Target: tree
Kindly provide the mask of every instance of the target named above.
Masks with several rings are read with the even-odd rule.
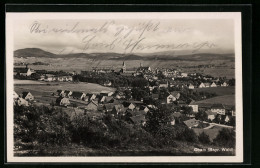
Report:
[[[188,129],[190,128],[185,127],[183,131],[178,132],[177,137],[178,140],[182,140],[190,142],[197,142],[198,138],[196,134],[193,129]]]
[[[152,91],[153,94],[158,94],[159,92],[159,88],[157,87],[155,87]]]
[[[41,75],[37,73],[32,73],[31,76],[31,78],[35,80],[39,80],[41,77],[40,78]]]
[[[207,121],[208,117],[205,111],[202,111],[200,109],[198,113],[196,113],[195,117],[197,120],[206,121]]]
[[[231,116],[228,124],[231,126],[235,126],[236,124],[236,120],[234,116],[232,116],[232,118]]]
[[[217,137],[212,141],[216,144],[220,146],[231,147],[235,147],[235,133],[233,129],[223,128],[224,129],[220,130],[217,136]]]
[[[147,117],[146,128],[147,130],[153,133],[157,132],[160,127],[164,125],[169,125],[172,120],[172,114],[171,110],[166,106],[160,105],[159,104],[158,109],[155,109],[151,110],[147,113]]]
[[[124,91],[125,97],[127,100],[131,99],[132,95],[131,91],[130,90],[126,90]]]
[[[218,123],[222,122],[221,121],[221,115],[217,114],[213,121],[213,122]]]
[[[180,108],[183,110],[183,114],[190,115],[194,112],[193,111],[192,107],[188,106],[184,106]]]
[[[235,79],[233,78],[228,81],[229,86],[235,86]]]
[[[138,88],[133,88],[132,91],[132,95],[134,99],[139,100],[143,99],[143,98],[148,96],[149,95],[145,90]]]
[[[201,143],[205,144],[209,144],[210,142],[209,136],[203,131],[200,135],[199,133],[198,139]]]

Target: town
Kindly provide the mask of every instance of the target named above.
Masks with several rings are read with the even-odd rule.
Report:
[[[25,80],[33,80],[43,82],[48,85],[59,82],[71,83],[75,85],[75,89],[70,89],[66,88],[54,90],[48,95],[48,101],[41,103],[30,91],[25,89],[19,93],[14,91],[13,95],[14,101],[14,105],[19,107],[23,106],[44,105],[55,109],[59,108],[64,109],[71,118],[77,113],[88,117],[89,121],[97,121],[101,122],[107,114],[115,120],[122,120],[128,124],[144,128],[157,126],[156,125],[150,126],[159,115],[161,120],[157,121],[158,127],[161,123],[171,126],[178,126],[185,127],[192,130],[199,136],[205,132],[212,143],[218,135],[220,128],[235,129],[235,106],[229,104],[212,102],[206,103],[201,103],[201,101],[209,100],[217,96],[218,93],[210,91],[216,89],[226,89],[235,87],[235,79],[227,79],[224,77],[213,77],[209,75],[204,75],[196,73],[186,73],[178,69],[170,68],[157,68],[153,69],[148,66],[143,66],[141,62],[139,67],[128,69],[125,61],[122,65],[117,67],[93,67],[92,71],[70,72],[56,71],[34,70],[28,66],[21,68],[14,68],[14,79]],[[80,91],[77,90],[77,82],[95,83],[107,87],[115,88],[115,91],[102,91],[97,93]]]

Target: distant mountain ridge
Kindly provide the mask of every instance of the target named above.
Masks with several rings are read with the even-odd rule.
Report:
[[[225,53],[219,52],[222,54],[209,52],[207,53],[192,53],[189,51],[183,51],[173,52],[175,51],[170,52],[170,51],[146,54],[130,54],[108,53],[83,53],[61,54],[56,54],[49,52],[43,50],[38,48],[24,48],[26,49],[21,49],[14,51],[14,57],[24,57],[31,58],[29,57],[42,58],[82,58],[98,60],[175,60],[192,61],[196,61],[215,60],[213,59],[220,60],[229,60],[234,61],[235,57],[234,58],[234,53]]]

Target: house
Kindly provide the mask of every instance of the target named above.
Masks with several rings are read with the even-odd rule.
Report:
[[[136,106],[134,106],[136,105],[130,102],[123,102],[124,107],[131,110],[134,110]]]
[[[141,66],[137,68],[137,72],[150,72],[151,71],[151,67],[147,66],[149,67],[145,67]]]
[[[224,120],[227,124],[229,122],[231,118],[230,117],[229,115],[226,115],[225,120]]]
[[[60,76],[55,79],[58,81],[63,81],[64,80],[62,76]]]
[[[207,114],[207,119],[212,121],[213,120],[214,120],[217,114],[217,113],[210,111],[212,110],[208,110],[204,112]]]
[[[89,101],[89,96],[85,96],[83,99],[84,101],[89,102],[90,100]],[[95,100],[95,99],[94,98],[94,100]]]
[[[94,94],[89,93],[85,95],[88,96],[88,101],[94,100],[96,97],[96,95]]]
[[[188,89],[194,89],[195,88],[194,85],[190,84],[189,83]]]
[[[86,94],[82,92],[76,92],[78,91],[74,92],[71,94],[71,96],[72,98],[77,99],[83,100],[85,98]]]
[[[146,123],[146,119],[144,115],[137,115],[139,116],[134,116],[130,117],[130,122],[131,122],[136,125],[140,125],[144,126]]]
[[[198,105],[199,104],[195,103],[195,101],[191,101],[189,105],[187,106],[192,107],[193,111],[194,112],[198,112]]]
[[[115,104],[111,103],[107,104],[106,103],[103,107],[104,111],[107,112],[112,112],[113,108],[114,108]]]
[[[181,73],[181,77],[187,77],[189,75],[186,73]]]
[[[50,74],[45,74],[45,76],[44,81],[48,81],[47,82],[51,81],[55,81],[56,80],[54,75]]]
[[[175,83],[173,82],[169,82],[169,87],[174,87],[175,85]]]
[[[125,109],[123,105],[124,104],[118,104],[114,105],[114,106],[111,112],[111,113],[115,115],[122,114],[126,113],[125,112]]]
[[[106,96],[105,99],[105,103],[112,103],[114,98],[111,96]]]
[[[44,81],[45,77],[44,75],[41,75],[39,79],[37,80]]]
[[[123,92],[122,91],[118,91],[118,92],[113,94],[113,95],[116,99],[120,99],[125,98],[125,96]]]
[[[111,81],[105,81],[104,84],[104,86],[111,86],[112,85]]]
[[[29,66],[27,64],[25,68],[14,68],[14,73],[19,74],[22,76],[31,76],[31,74],[35,73],[35,71],[27,67]]]
[[[172,125],[172,126],[176,124],[176,122],[175,118],[173,114],[171,114],[170,119],[170,125]]]
[[[225,115],[225,110],[226,112],[224,105],[222,104],[213,104],[211,107],[211,111],[221,115]]]
[[[69,82],[73,81],[73,77],[71,76],[66,76],[65,79],[65,81],[69,81]]]
[[[190,119],[182,122],[187,126],[187,127],[191,129],[191,128],[196,127],[199,125],[199,121],[194,118],[192,119]]]
[[[217,87],[216,83],[214,82],[212,82],[210,86],[211,87]]]
[[[178,99],[172,95],[168,92],[166,95],[166,102],[167,104],[172,103]]]
[[[97,111],[98,107],[98,105],[95,101],[91,101],[85,106],[85,110],[90,111]]]
[[[113,92],[109,91],[101,91],[100,95],[105,96],[112,96],[113,94]]]
[[[177,100],[180,98],[180,93],[178,91],[174,91],[169,93],[174,96]]]
[[[74,92],[67,90],[64,91],[65,97],[68,97],[69,98],[72,94]]]
[[[199,86],[199,88],[205,88],[206,87],[204,83],[201,83]]]
[[[69,99],[64,97],[60,97],[56,99],[56,105],[63,106],[67,107],[70,103]]]
[[[139,110],[143,110],[146,114],[149,110],[150,109],[146,106],[142,106],[144,105],[140,106]]]
[[[34,100],[34,96],[29,92],[23,92],[22,94],[22,98],[26,100],[30,100],[30,101]]]
[[[98,99],[99,104],[100,103],[104,103],[106,99],[107,96],[100,95],[95,98]]]
[[[232,116],[236,116],[235,107],[234,105],[231,109],[231,112]]]
[[[225,82],[224,82],[222,83],[221,84],[222,87],[227,87],[229,85]]]
[[[162,87],[167,88],[168,88],[168,81],[160,81],[159,84],[159,88],[164,88]]]
[[[15,99],[19,98],[19,96],[14,90],[13,92],[13,99]]]
[[[119,101],[112,97],[106,97],[106,103],[112,103],[116,104],[117,103],[118,105]]]
[[[16,98],[18,99],[15,99],[14,103],[19,106],[28,106],[29,105],[28,101],[27,101],[24,99],[20,97]]]
[[[209,83],[204,83],[204,84],[206,88],[211,87],[211,84]]]

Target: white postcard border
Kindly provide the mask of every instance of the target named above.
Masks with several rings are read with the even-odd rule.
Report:
[[[23,13],[7,12],[6,15],[6,114],[7,150],[7,163],[22,162],[48,162],[52,163],[63,162],[108,163],[116,162],[121,163],[134,163],[138,162],[147,163],[171,163],[169,162],[178,163],[194,163],[198,162],[209,163],[226,163],[243,162],[243,111],[242,78],[242,42],[241,19],[241,12],[165,12],[149,12],[115,13],[110,12],[108,13],[75,13],[77,12],[69,13],[64,12],[54,13],[29,13]],[[13,83],[13,43],[14,37],[13,26],[16,19],[22,20],[23,19],[65,19],[117,19],[121,18],[126,19],[134,19],[138,18],[147,19],[217,19],[234,19],[235,47],[235,68],[236,90],[236,144],[236,156],[163,156],[125,157],[15,157],[13,151],[13,96],[12,98],[14,88]]]

